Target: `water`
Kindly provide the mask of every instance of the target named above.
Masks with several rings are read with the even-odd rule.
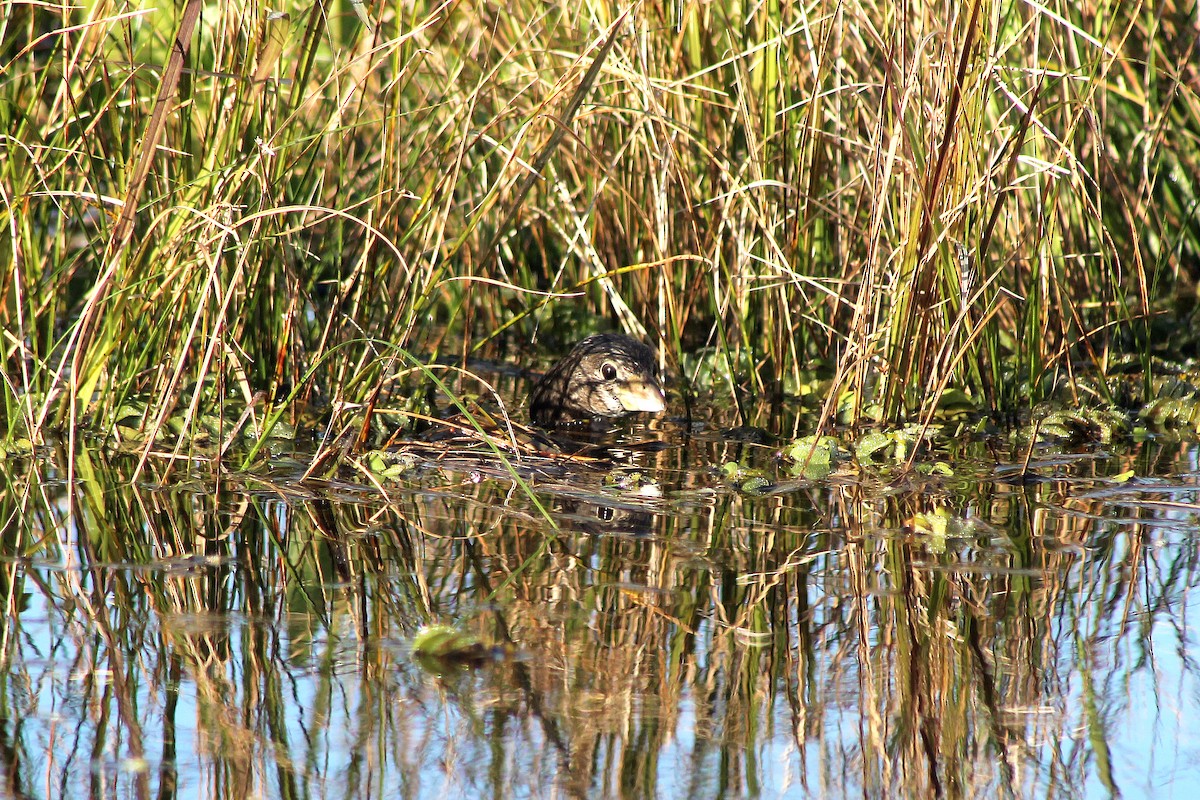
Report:
[[[559,529],[552,529],[524,489],[488,462],[422,460],[398,478],[375,485],[362,469],[301,483],[286,456],[270,471],[222,476],[157,460],[130,486],[131,459],[84,450],[73,487],[66,484],[63,453],[0,464],[5,473],[0,698],[0,795],[8,797],[764,797],[1191,797],[1200,787],[1200,690],[1195,632],[1200,469],[1196,445],[1161,439],[1123,447],[1037,448],[1027,480],[1013,479],[1025,447],[1004,438],[948,443],[936,457],[954,466],[953,476],[928,476],[900,469],[840,472],[819,482],[792,479],[774,447],[727,440],[717,424],[631,423],[605,441],[621,449],[607,469],[520,469]],[[453,625],[484,643],[484,657],[464,663],[415,658],[413,637],[427,624]],[[773,481],[760,491],[738,492],[720,468],[735,459]],[[941,508],[947,529],[925,527]]]

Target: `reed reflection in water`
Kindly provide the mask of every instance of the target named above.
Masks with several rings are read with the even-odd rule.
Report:
[[[559,526],[553,531],[511,480],[428,469],[379,491],[347,483],[291,484],[260,479],[211,483],[184,476],[153,490],[154,477],[128,485],[130,465],[81,454],[80,481],[68,488],[53,466],[4,463],[4,605],[0,748],[3,794],[12,797],[715,797],[1140,796],[1200,784],[1200,767],[1187,755],[1200,730],[1195,713],[1197,649],[1187,621],[1198,612],[1196,450],[1148,444],[1126,456],[1052,459],[1038,465],[1045,481],[1016,484],[992,476],[889,489],[856,481],[778,484],[763,495],[739,494],[676,448],[648,457],[657,492],[545,484],[538,494]],[[429,623],[452,624],[488,643],[488,657],[466,664],[415,659],[410,649],[416,631]],[[940,537],[914,529],[913,520],[942,504],[973,524]],[[1132,482],[1107,479],[1125,469],[1171,476]]]

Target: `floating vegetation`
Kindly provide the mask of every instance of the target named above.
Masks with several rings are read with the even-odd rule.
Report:
[[[829,476],[840,462],[845,459],[847,453],[841,447],[837,439],[831,436],[812,435],[804,437],[793,442],[783,450],[783,456],[789,465],[788,469],[792,475],[812,480],[818,480]]]
[[[1160,429],[1172,429],[1200,435],[1200,393],[1190,397],[1165,397],[1152,400],[1138,413],[1142,419]]]
[[[772,487],[773,481],[763,470],[748,468],[736,462],[727,462],[720,467],[719,471],[728,486],[740,493],[751,496],[760,496]]]
[[[1132,433],[1131,417],[1123,411],[1103,408],[1079,409],[1057,409],[1040,415],[1018,435],[1024,438],[1035,436],[1038,442],[1081,444],[1089,442],[1108,444],[1128,437]]]
[[[395,480],[414,469],[420,461],[415,454],[409,451],[399,450],[373,450],[364,454],[361,461],[370,472],[379,478],[385,480]]]
[[[1168,430],[1175,430],[1200,436],[1200,374],[1177,372],[1160,379],[1155,386],[1152,399],[1139,410],[1139,417],[1157,429]]]
[[[967,518],[957,515],[946,506],[938,506],[931,512],[916,514],[905,522],[905,528],[922,539],[931,552],[939,554],[947,552],[947,541],[957,539],[973,539],[981,536],[989,538],[997,535],[997,530],[992,526],[977,518]]]
[[[639,494],[645,496],[656,496],[662,493],[657,479],[646,470],[634,468],[622,469],[614,469],[606,473],[604,477],[604,486],[611,488],[618,489],[624,492]]]
[[[464,665],[479,664],[498,655],[502,651],[484,645],[478,637],[452,626],[443,624],[433,624],[422,627],[413,639],[412,646],[413,653],[423,664],[439,669],[453,665]]]
[[[940,426],[936,428],[914,424],[887,430],[876,429],[868,430],[854,442],[854,453],[860,466],[889,463],[895,464],[908,462],[920,449],[929,447],[941,432]]]

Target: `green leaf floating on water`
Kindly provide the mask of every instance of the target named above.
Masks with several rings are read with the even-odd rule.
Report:
[[[744,494],[754,496],[762,495],[773,485],[773,481],[761,470],[747,468],[736,462],[730,461],[720,466],[720,471],[728,483],[736,490]]]
[[[1128,437],[1132,427],[1129,419],[1122,411],[1109,409],[1081,408],[1083,409],[1062,409],[1049,412],[1038,422],[1032,425],[1040,442],[1069,442],[1073,443],[1096,442],[1106,444]]]
[[[450,661],[465,661],[481,659],[486,653],[486,649],[478,637],[449,625],[434,624],[421,627],[413,641],[413,654],[419,657]]]
[[[881,451],[894,445],[893,438],[886,433],[878,430],[872,430],[863,435],[855,444],[855,455],[860,463],[870,463],[875,455]]]
[[[612,470],[604,476],[603,484],[607,487],[633,492],[639,492],[645,489],[650,489],[657,486],[657,483],[651,475],[639,470]]]
[[[980,403],[961,389],[955,388],[949,388],[943,391],[938,401],[938,416],[944,418],[960,414],[968,414],[976,411],[980,408]]]
[[[1186,397],[1162,397],[1152,400],[1140,411],[1139,416],[1160,428],[1175,428],[1190,429],[1200,432],[1200,398],[1190,396]]]
[[[841,454],[837,441],[834,437],[814,435],[797,439],[784,450],[784,457],[791,462],[790,473],[812,480],[826,478],[833,470]]]
[[[397,478],[416,466],[417,460],[411,453],[400,451],[373,450],[365,454],[363,463],[369,471],[378,477],[385,479]]]
[[[956,514],[947,506],[939,506],[927,513],[916,513],[904,525],[917,536],[923,538],[927,547],[934,553],[943,553],[946,549],[947,540],[983,536],[996,536],[996,530],[979,519],[964,517]]]
[[[916,452],[930,447],[940,428],[916,424],[910,424],[895,429],[866,431],[855,443],[855,455],[860,465],[883,464],[897,464],[906,461]]]

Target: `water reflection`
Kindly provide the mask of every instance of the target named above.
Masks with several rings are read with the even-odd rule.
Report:
[[[1197,453],[1193,446],[1149,443],[1125,455],[1045,453],[1034,465],[1044,482],[997,481],[995,465],[980,460],[973,478],[963,452],[959,477],[890,484],[856,475],[809,485],[781,479],[774,494],[742,495],[726,486],[714,466],[735,457],[775,470],[771,448],[682,434],[666,426],[660,449],[640,450],[581,481],[535,480],[536,502],[510,479],[429,467],[378,489],[345,477],[302,486],[247,476],[126,483],[132,464],[82,452],[75,486],[66,486],[54,456],[28,467],[5,461],[0,595],[5,603],[0,738],[3,793],[13,797],[394,797],[472,796],[665,797],[1140,796],[1200,781],[1200,768],[1187,754],[1198,735],[1196,649],[1186,621],[1197,612]],[[409,651],[416,630],[433,622],[455,624],[495,646],[497,657],[472,665],[422,666]],[[914,522],[939,506],[972,523],[932,534]]]

